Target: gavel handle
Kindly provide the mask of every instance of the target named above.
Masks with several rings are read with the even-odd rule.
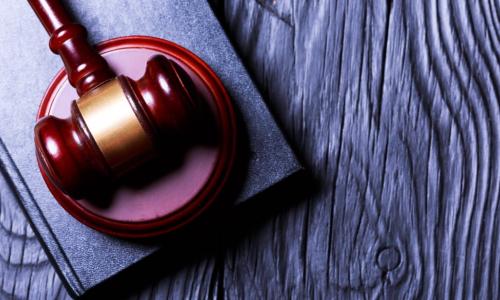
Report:
[[[65,9],[60,0],[27,0],[50,36],[49,48],[55,53],[60,55],[64,63],[69,81],[76,90],[80,96],[109,80],[115,77],[115,75],[106,62],[94,49],[87,41],[87,31],[83,26],[74,22]]]

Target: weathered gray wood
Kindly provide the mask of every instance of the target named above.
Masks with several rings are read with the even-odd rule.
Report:
[[[341,298],[345,297],[424,298],[465,298],[494,299],[500,297],[499,137],[500,123],[499,95],[500,3],[495,0],[432,0],[352,1],[330,0],[309,1],[293,0],[218,0],[213,2],[270,106],[316,181],[314,192],[290,197],[280,211],[267,214],[258,209],[252,210],[243,232],[231,225],[222,234],[226,242],[216,255],[210,254],[173,272],[160,273],[159,278],[140,286],[133,296],[142,299],[185,298]],[[0,298],[66,298],[65,292],[23,217],[8,186],[1,181],[0,232]],[[270,203],[279,199],[266,199]]]
[[[225,1],[225,15],[234,40],[267,97],[271,106],[317,180],[320,187],[315,195],[269,221],[242,242],[236,243],[226,255],[224,275],[224,295],[230,298],[281,297],[288,298],[342,298],[348,296],[398,298],[465,298],[494,299],[499,297],[500,250],[499,235],[499,97],[499,1],[395,1],[249,1]]]

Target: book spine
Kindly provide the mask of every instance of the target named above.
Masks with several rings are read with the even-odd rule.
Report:
[[[32,229],[39,241],[49,260],[52,264],[69,293],[74,297],[80,296],[85,292],[85,288],[77,276],[67,257],[58,242],[49,225],[43,215],[34,197],[11,157],[2,139],[0,137],[0,172],[13,192]]]

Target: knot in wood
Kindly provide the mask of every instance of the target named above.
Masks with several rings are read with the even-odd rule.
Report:
[[[391,247],[387,247],[380,249],[377,255],[377,264],[380,269],[385,272],[387,272],[393,270],[399,265],[401,257],[400,252],[396,247],[390,246]]]

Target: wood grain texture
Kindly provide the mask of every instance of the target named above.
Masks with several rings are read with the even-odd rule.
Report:
[[[130,289],[131,298],[146,299],[182,298],[227,298],[231,299],[282,298],[449,298],[495,299],[500,297],[500,194],[499,132],[500,128],[499,90],[500,86],[500,3],[496,0],[430,0],[349,1],[331,0],[304,1],[296,0],[213,0],[213,4],[287,136],[310,171],[315,182],[309,192],[273,194],[259,203],[278,203],[282,206],[269,214],[261,213],[265,206],[248,210],[244,221],[224,224],[220,249],[169,271],[158,271],[155,278]],[[1,178],[0,223],[0,298],[67,298],[65,292],[28,226],[7,183]]]
[[[228,298],[372,298],[464,298],[495,299],[500,297],[498,287],[500,267],[499,218],[499,74],[498,1],[278,1],[225,1],[224,12],[231,35],[286,132],[318,182],[317,192],[300,204],[275,217],[227,251],[223,281],[224,295]]]

